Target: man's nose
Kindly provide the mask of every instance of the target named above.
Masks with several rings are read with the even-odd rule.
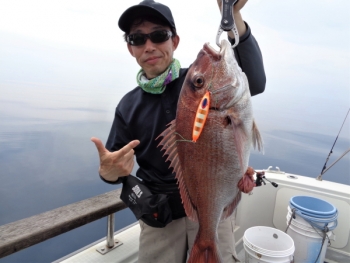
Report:
[[[146,40],[145,47],[145,51],[148,51],[149,52],[154,50],[155,48],[154,44],[148,37]]]

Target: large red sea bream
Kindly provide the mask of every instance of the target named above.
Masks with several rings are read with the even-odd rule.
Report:
[[[223,262],[217,245],[217,230],[219,222],[232,214],[241,199],[241,191],[238,184],[247,170],[251,145],[257,145],[259,149],[262,145],[260,135],[254,121],[249,88],[247,78],[239,66],[234,56],[233,49],[228,41],[222,40],[220,52],[205,44],[195,61],[189,70],[183,85],[179,98],[176,118],[160,136],[162,140],[160,144],[171,162],[170,167],[174,168],[186,214],[191,219],[199,222],[199,228],[188,263]]]

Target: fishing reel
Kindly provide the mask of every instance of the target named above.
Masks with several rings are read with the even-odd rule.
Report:
[[[265,180],[271,183],[272,185],[273,186],[277,188],[278,186],[278,184],[269,180],[265,177],[265,172],[263,171],[261,172],[256,172],[256,179],[255,181],[256,187],[263,185],[262,184],[266,185],[266,184]]]

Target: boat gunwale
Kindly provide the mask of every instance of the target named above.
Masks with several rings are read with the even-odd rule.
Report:
[[[124,202],[120,199],[121,188],[77,202],[64,206],[39,214],[13,222],[0,226],[0,258],[7,256],[56,236],[97,220],[124,209],[127,207]]]

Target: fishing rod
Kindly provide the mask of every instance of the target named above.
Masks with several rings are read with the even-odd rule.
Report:
[[[329,159],[331,154],[333,153],[333,149],[335,145],[341,131],[347,118],[350,111],[350,107],[346,115],[342,125],[335,140],[331,149],[327,157],[326,161],[320,174],[321,175],[318,175],[316,179],[320,181],[322,181],[322,175],[326,172],[337,162],[350,151],[350,148],[343,153],[340,157],[327,168],[327,163]]]

